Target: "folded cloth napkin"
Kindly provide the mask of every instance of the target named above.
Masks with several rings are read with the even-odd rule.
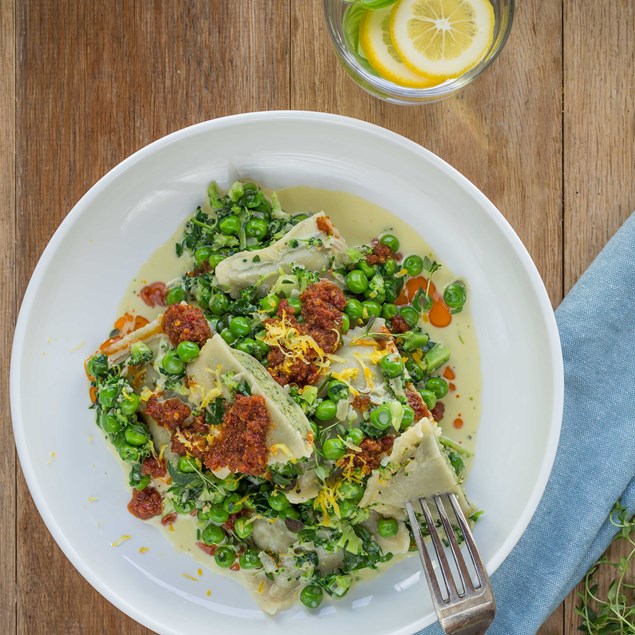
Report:
[[[533,635],[550,614],[564,599],[606,549],[616,532],[608,517],[618,498],[632,515],[635,511],[635,216],[634,212],[573,288],[556,311],[564,358],[565,391],[563,424],[554,466],[543,497],[531,522],[513,551],[492,577],[498,613],[487,635]],[[442,631],[437,623],[421,631],[421,635],[440,635]]]

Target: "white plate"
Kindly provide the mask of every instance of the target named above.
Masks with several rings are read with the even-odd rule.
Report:
[[[417,557],[399,564],[372,581],[357,585],[342,601],[325,603],[316,614],[298,606],[273,619],[265,617],[240,585],[205,570],[200,582],[189,581],[181,573],[195,574],[197,565],[186,555],[176,552],[159,532],[133,518],[126,509],[129,494],[121,468],[105,444],[87,406],[87,386],[81,363],[111,327],[117,306],[132,275],[201,200],[211,179],[224,186],[243,176],[273,188],[307,185],[348,191],[378,203],[417,227],[445,264],[469,282],[474,320],[482,353],[483,411],[475,463],[467,484],[468,493],[487,512],[476,528],[476,538],[490,573],[505,559],[529,522],[544,489],[556,451],[562,414],[563,380],[560,345],[553,313],[540,277],[521,242],[496,208],[465,178],[429,151],[391,132],[361,121],[325,114],[301,112],[269,112],[240,115],[207,122],[174,133],[137,152],[106,175],[80,200],[55,233],[39,262],[27,289],[16,328],[11,369],[11,402],[16,444],[29,488],[48,529],[72,563],[99,592],[134,619],[161,633],[205,632],[264,635],[302,629],[303,635],[353,632],[363,623],[364,634],[411,633],[435,620]],[[110,544],[124,533],[133,537],[115,549]]]

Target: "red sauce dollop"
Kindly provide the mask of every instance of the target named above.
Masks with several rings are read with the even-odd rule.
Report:
[[[166,306],[166,285],[162,282],[155,282],[145,286],[140,290],[139,295],[145,304],[151,307],[160,306]]]

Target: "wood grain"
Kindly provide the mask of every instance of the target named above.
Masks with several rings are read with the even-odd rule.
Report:
[[[298,108],[341,113],[377,123],[421,143],[456,167],[485,192],[512,224],[532,255],[555,306],[631,210],[635,208],[635,3],[631,0],[525,0],[518,2],[514,29],[505,50],[490,70],[455,98],[425,107],[399,107],[375,100],[351,82],[337,62],[324,27],[321,0],[181,0],[167,3],[160,0],[4,0],[0,1],[0,296],[3,324],[14,324],[17,302],[45,245],[72,205],[103,174],[135,150],[166,133],[206,119],[239,112],[280,108]],[[0,450],[0,520],[4,529],[0,549],[3,582],[0,597],[0,633],[40,634],[149,633],[102,599],[74,570],[46,531],[16,465],[13,447],[5,442]],[[578,627],[570,597],[539,631],[541,635],[573,635]],[[0,340],[5,366],[0,386],[6,396],[11,329],[4,329]],[[7,398],[0,403],[3,438],[11,437]]]
[[[9,364],[13,326],[16,313],[15,259],[16,254],[15,217],[15,179],[16,173],[15,154],[15,7],[13,0],[0,3],[0,308],[1,314],[0,357],[2,364],[0,376],[0,436],[5,442],[0,445],[0,525],[2,532],[0,543],[0,570],[3,576],[2,589],[0,596],[0,633],[15,633],[17,600],[16,577],[16,534],[15,530],[16,498],[15,472],[16,466],[15,448],[12,441],[9,402],[6,396],[9,390]]]
[[[609,239],[635,208],[635,28],[635,4],[630,0],[581,3],[575,0],[564,0],[564,119],[565,247],[564,251],[565,291],[569,290]],[[565,600],[564,633],[575,633],[579,622],[575,612],[576,600],[575,591]],[[596,577],[601,592],[605,594],[614,575],[610,569],[602,568]],[[609,548],[608,555],[614,562],[627,555],[626,543]]]
[[[565,216],[565,290],[569,289],[584,271],[603,246],[635,208],[635,72],[635,3],[630,0],[613,0],[609,2],[578,2],[574,0],[564,0],[564,40],[565,62],[564,82],[565,100],[564,108],[565,152],[564,178],[566,211]]]

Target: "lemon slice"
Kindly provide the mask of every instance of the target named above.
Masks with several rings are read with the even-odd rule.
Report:
[[[415,72],[440,80],[459,76],[478,63],[486,53],[492,42],[494,29],[494,12],[489,0],[401,0],[392,8],[391,23],[391,39],[404,63]]]
[[[368,61],[377,73],[386,79],[404,87],[423,88],[435,85],[439,82],[417,73],[404,64],[392,42],[390,34],[390,23],[392,7],[384,9],[367,10],[360,26],[359,37],[362,50]]]

